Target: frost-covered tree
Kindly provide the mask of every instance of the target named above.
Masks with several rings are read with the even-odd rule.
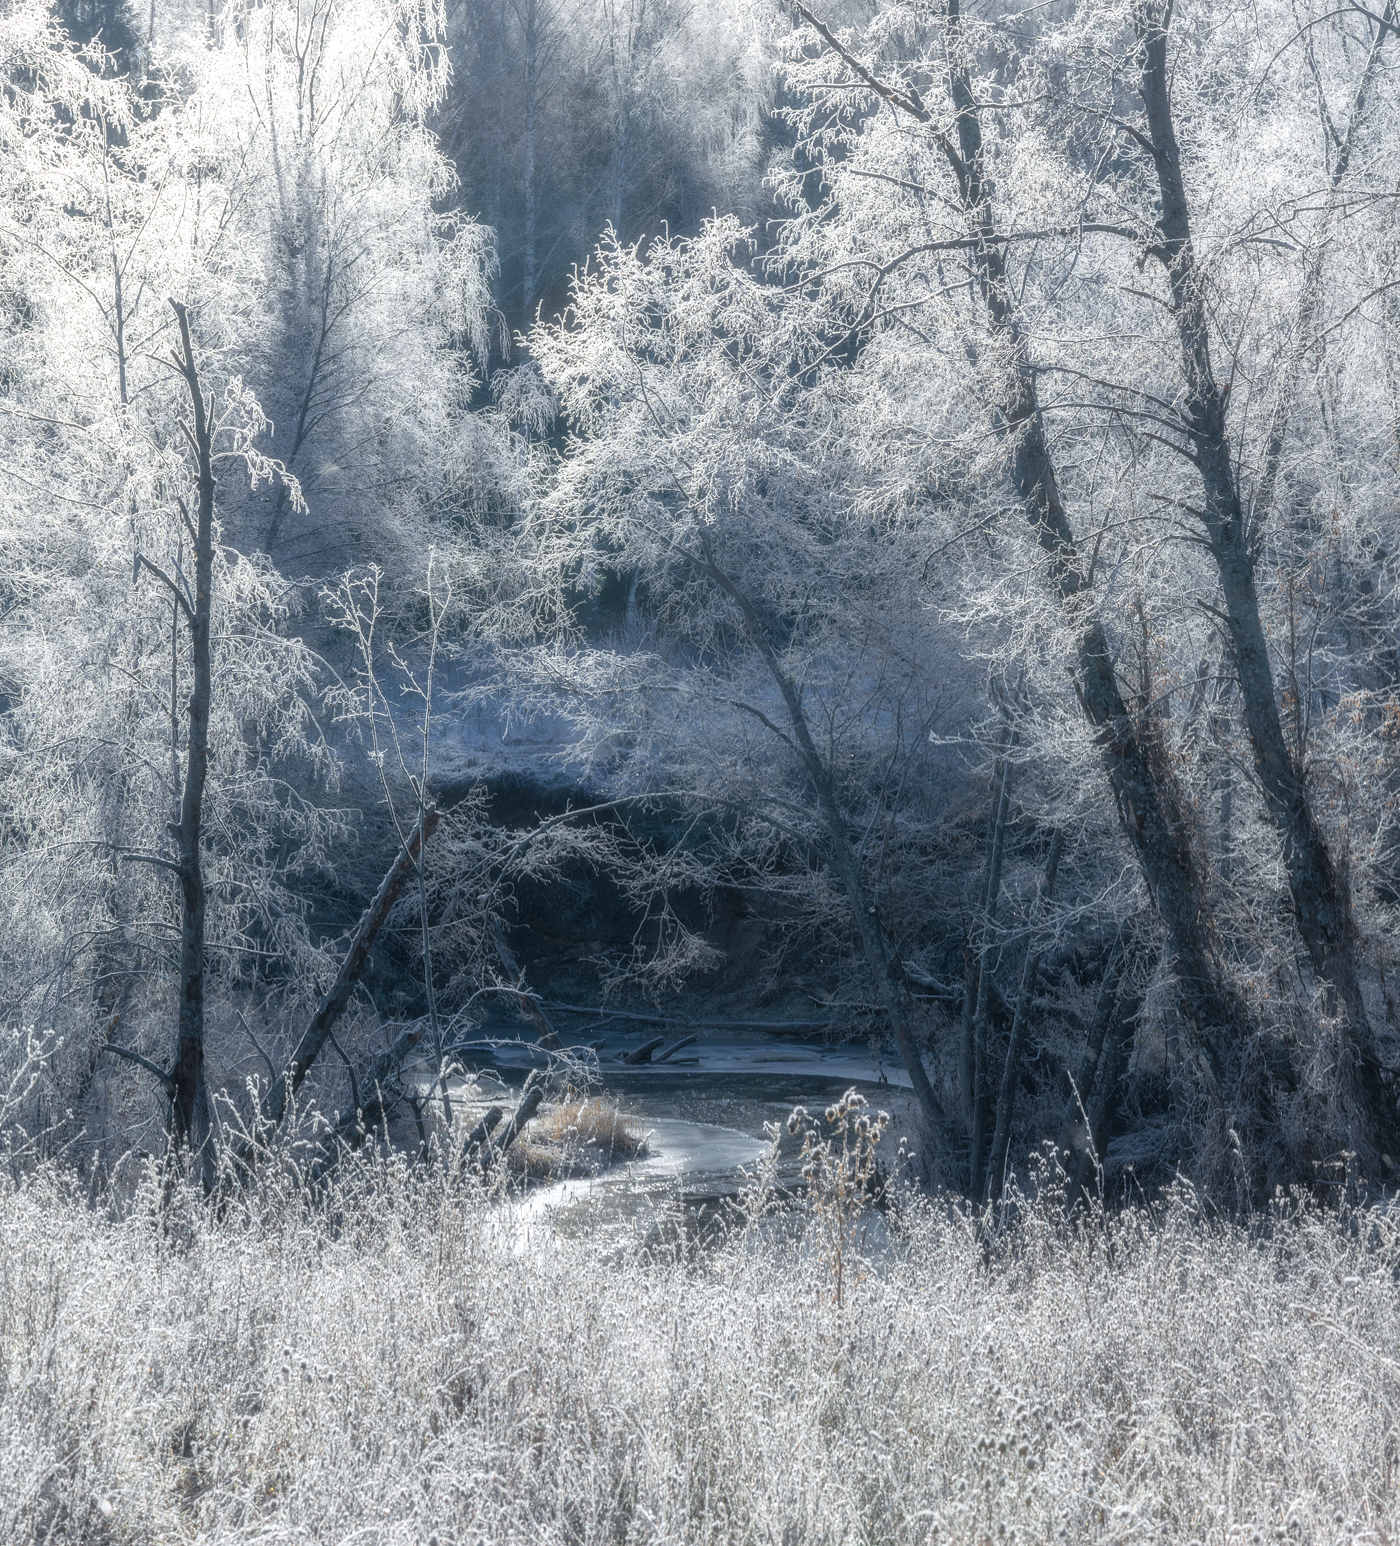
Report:
[[[577,436],[546,507],[557,567],[583,579],[605,567],[634,578],[637,606],[674,650],[676,680],[703,668],[764,685],[729,698],[784,749],[762,767],[769,790],[784,759],[818,826],[863,953],[900,1040],[897,955],[870,929],[869,879],[840,856],[872,789],[840,784],[836,750],[798,728],[858,680],[838,664],[854,649],[887,704],[939,651],[861,632],[859,596],[914,620],[925,609],[965,628],[963,652],[1012,685],[1004,767],[1032,766],[1049,826],[1066,787],[1103,789],[1097,866],[1055,903],[1104,920],[1133,909],[1122,879],[1136,869],[1158,934],[1135,932],[1135,988],[1115,986],[1106,1010],[1155,1027],[1159,1059],[1189,1129],[1195,1097],[1256,1179],[1289,1173],[1345,1143],[1378,1175],[1395,1149],[1396,1111],[1384,1080],[1396,1037],[1383,987],[1392,769],[1384,682],[1391,617],[1384,498],[1372,471],[1394,431],[1378,400],[1386,374],[1386,249],[1390,17],[1266,6],[1220,15],[1104,2],[964,17],[960,7],[888,6],[843,32],[803,4],[787,50],[786,110],[797,149],[778,175],[792,214],[760,284],[722,221],[693,244],[605,248],[561,323],[532,342]],[[985,969],[1003,871],[999,837],[990,847],[965,999],[973,1187],[1008,1141],[1000,1115],[1020,1073],[1015,1006],[996,1036]],[[661,784],[683,787],[709,755],[678,731]],[[1138,1018],[1143,949],[1153,936],[1165,947],[1147,1019]],[[577,676],[622,668],[596,651],[574,657]],[[722,762],[732,742],[705,720]],[[618,766],[644,767],[630,738]]]
[[[1378,987],[1362,988],[1349,870],[1385,829],[1382,803],[1355,797],[1389,760],[1383,740],[1357,741],[1363,713],[1341,709],[1370,679],[1369,652],[1354,649],[1358,594],[1341,561],[1373,544],[1359,500],[1327,525],[1269,510],[1282,445],[1306,432],[1296,410],[1297,359],[1348,337],[1356,357],[1368,356],[1369,230],[1387,174],[1385,49],[1394,46],[1390,17],[1266,7],[1228,12],[1105,3],[1065,6],[1048,14],[963,17],[960,8],[884,7],[866,30],[836,33],[815,9],[799,4],[790,75],[798,140],[823,181],[815,199],[807,166],[789,173],[795,216],[784,258],[829,300],[834,348],[862,364],[895,356],[970,406],[1004,449],[1005,483],[1025,512],[1036,547],[1005,569],[966,549],[975,615],[1021,628],[1066,627],[1066,654],[1130,843],[1169,939],[1180,1000],[1222,1105],[1263,1150],[1317,1078],[1339,1091],[1346,1134],[1375,1170],[1394,1143],[1394,1101],[1381,1089],[1389,1042]],[[1239,968],[1283,987],[1292,946],[1266,925],[1280,882],[1322,997],[1292,1001],[1311,1028],[1282,1038],[1243,1007]],[[1244,875],[1239,831],[1212,839],[1207,790],[1240,753],[1261,799],[1243,819],[1275,830]],[[1348,433],[1324,392],[1314,420],[1351,495],[1360,487],[1375,415],[1363,410]],[[1362,283],[1319,284],[1320,264],[1335,264],[1344,203]],[[1018,569],[1054,600],[1059,618],[1008,609],[1008,582]],[[1232,850],[1229,886],[1211,876],[1211,848]],[[1214,743],[1195,728],[1205,700],[1216,701]],[[1136,653],[1146,673],[1122,669]]]
[[[460,204],[496,230],[500,259],[499,306],[512,325],[528,325],[542,300],[547,316],[566,302],[569,275],[610,223],[626,240],[667,227],[686,234],[718,210],[750,220],[772,208],[761,181],[775,134],[771,42],[757,17],[739,0],[703,5],[628,0],[462,0],[447,10],[454,64],[452,84],[435,122],[461,177]]]
[[[463,222],[447,230],[431,211],[449,171],[433,150],[410,92],[420,66],[397,12],[320,15],[311,38],[278,34],[291,12],[244,10],[169,51],[156,39],[146,75],[121,74],[100,47],[78,53],[40,7],[18,8],[0,26],[0,130],[5,142],[0,231],[7,262],[3,299],[5,576],[0,678],[4,684],[3,808],[6,1019],[64,1036],[68,1096],[94,1090],[93,1041],[114,1040],[162,1070],[171,1065],[171,992],[187,973],[177,960],[190,855],[183,804],[198,751],[185,707],[193,688],[188,640],[198,593],[210,595],[206,684],[214,681],[200,830],[210,1022],[221,1032],[215,1077],[229,1072],[238,995],[257,982],[273,986],[292,1015],[328,965],[306,922],[312,891],[335,873],[328,840],[346,829],[331,792],[337,768],[317,715],[328,672],[303,640],[305,598],[254,546],[279,497],[287,520],[339,523],[341,559],[358,521],[374,513],[380,550],[392,555],[430,518],[452,532],[503,437],[486,428],[464,449],[477,427],[459,412],[470,377],[457,343],[476,335],[484,292],[484,237]],[[320,275],[322,353],[296,452],[320,501],[310,513],[262,402],[294,358],[283,327],[298,273]],[[192,318],[221,498],[204,533],[186,464],[190,397],[170,358],[178,337],[169,296]],[[281,66],[298,38],[316,53],[316,71],[320,164],[288,128]],[[277,246],[281,165],[303,178],[303,210],[320,211],[346,239]],[[337,505],[322,475],[333,444],[347,481]],[[389,383],[394,370],[418,374],[416,397]],[[429,442],[435,457],[427,475],[406,476]],[[260,101],[247,92],[254,58],[266,89]]]
[[[930,1125],[942,1126],[942,1101],[920,1057],[923,1028],[904,961],[924,943],[927,867],[945,839],[929,783],[939,758],[929,738],[958,720],[969,685],[924,587],[936,544],[930,529],[891,510],[878,466],[833,432],[848,411],[845,376],[821,369],[822,340],[800,299],[770,290],[749,265],[750,245],[733,221],[712,223],[693,241],[605,247],[576,289],[564,326],[534,334],[531,346],[575,437],[540,514],[540,558],[584,590],[621,571],[630,587],[627,626],[609,647],[552,654],[542,665],[551,689],[570,683],[588,755],[619,791],[651,791],[691,810],[690,838],[666,853],[672,880],[711,887],[720,873],[802,908],[820,951],[837,955],[854,945],[879,1011],[892,1028]]]
[[[397,543],[399,522],[420,523],[426,503],[451,500],[470,454],[457,431],[472,389],[471,352],[484,346],[490,263],[487,232],[464,216],[438,214],[456,179],[426,124],[448,80],[440,13],[430,6],[368,3],[297,6],[274,0],[225,10],[214,42],[196,56],[201,88],[193,109],[216,143],[230,198],[230,235],[244,260],[257,264],[260,282],[248,333],[246,373],[274,424],[274,451],[300,481],[307,510],[299,517],[281,485],[271,497],[262,531],[250,531],[248,545],[264,546],[285,567],[324,572],[349,555],[384,554]]]

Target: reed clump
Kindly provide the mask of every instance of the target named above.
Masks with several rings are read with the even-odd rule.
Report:
[[[647,1150],[646,1130],[640,1120],[606,1095],[580,1095],[570,1092],[561,1102],[544,1110],[512,1150],[516,1169],[534,1179],[560,1178],[587,1173],[611,1165],[643,1157]]]

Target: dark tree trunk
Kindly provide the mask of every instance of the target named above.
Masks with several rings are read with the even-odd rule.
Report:
[[[197,463],[197,506],[191,535],[195,546],[195,587],[190,613],[192,688],[188,704],[189,734],[185,774],[178,822],[171,825],[177,848],[182,899],[178,1035],[173,1104],[176,1141],[188,1145],[198,1157],[205,1193],[212,1191],[216,1172],[210,1106],[205,1074],[204,954],[206,899],[201,863],[202,805],[208,770],[212,681],[210,636],[212,601],[214,478],[212,459],[212,401],[205,403],[194,359],[187,308],[173,301],[182,341],[174,360],[189,390],[192,420],[189,432]]]
[[[1011,754],[1016,738],[1014,730],[1003,738],[1000,776],[994,802],[990,835],[977,968],[977,996],[972,1020],[971,1105],[969,1133],[968,1194],[977,1195],[984,1167],[990,1100],[990,1045],[988,1006],[991,987],[993,945],[1005,847],[1005,837],[1009,806],[1012,763]]]
[[[1042,954],[1033,938],[1027,941],[1027,949],[996,1106],[994,1133],[986,1170],[984,1194],[991,1201],[999,1200],[1002,1192],[1009,1150],[1016,1086],[1020,1076],[1023,1051],[1030,1012],[1030,1004]],[[1038,912],[1041,916],[1051,897],[1064,843],[1063,828],[1056,828],[1038,892]],[[1032,927],[1043,920],[1037,916]]]
[[[260,1118],[265,1128],[281,1121],[290,1099],[300,1087],[329,1038],[337,1020],[344,1011],[369,958],[373,943],[408,878],[414,873],[425,842],[439,824],[441,813],[435,805],[429,805],[388,871],[358,925],[340,969],[300,1039],[287,1069],[271,1084],[261,1103]]]

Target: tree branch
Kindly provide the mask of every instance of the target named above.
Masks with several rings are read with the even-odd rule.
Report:
[[[194,611],[184,592],[174,579],[138,550],[134,557],[134,582],[139,576],[139,570],[143,567],[162,583],[169,588],[191,626],[195,623]]]
[[[99,1050],[111,1053],[135,1063],[153,1075],[160,1083],[168,1098],[174,1101],[176,1093],[176,1084],[174,1075],[133,1050],[109,1042],[103,1044]]]

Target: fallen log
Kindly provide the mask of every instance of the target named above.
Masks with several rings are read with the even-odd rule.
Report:
[[[667,1061],[677,1052],[696,1042],[698,1038],[694,1035],[690,1035],[683,1038],[654,1060],[659,1063]]]
[[[650,1062],[654,1052],[664,1044],[666,1037],[655,1037],[622,1058],[624,1065],[638,1065]]]

